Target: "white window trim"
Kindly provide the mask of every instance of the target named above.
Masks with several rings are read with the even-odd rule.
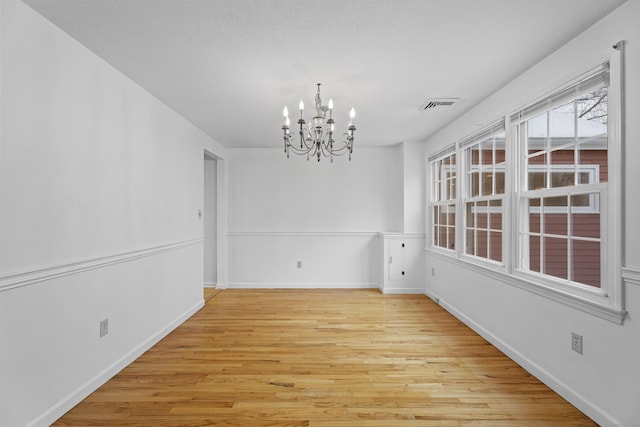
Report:
[[[519,246],[518,221],[513,220],[518,213],[514,187],[516,168],[508,166],[506,172],[503,223],[503,265],[499,265],[494,261],[462,253],[463,235],[464,225],[460,220],[463,208],[463,187],[464,183],[461,156],[463,149],[458,142],[455,146],[458,171],[457,213],[456,247],[455,251],[433,246],[433,236],[427,239],[426,251],[441,259],[539,295],[617,324],[622,324],[626,317],[622,287],[622,256],[623,240],[622,207],[623,161],[622,156],[624,140],[622,117],[623,113],[624,81],[622,62],[625,41],[617,42],[609,59],[611,79],[609,85],[608,105],[609,121],[608,125],[609,143],[609,172],[607,188],[601,192],[600,213],[605,216],[606,228],[601,234],[602,260],[606,258],[601,272],[605,286],[601,288],[571,283],[528,271],[524,272],[518,269],[518,255],[512,256],[513,250]],[[426,184],[426,199],[429,203],[426,216],[427,234],[433,233],[431,205],[431,183]],[[519,161],[514,150],[507,143],[506,163],[517,166]],[[506,141],[513,141],[511,115],[506,115],[505,120]],[[431,171],[431,163],[435,156],[427,157],[427,166]],[[592,190],[594,184],[587,184]],[[426,178],[431,180],[429,171]]]
[[[450,169],[456,172],[455,178],[456,186],[459,186],[459,176],[457,172],[458,157],[455,144],[450,144],[427,159],[428,177],[430,177],[426,199],[428,203],[427,216],[428,232],[426,242],[428,248],[450,255],[455,255],[457,250],[457,240],[455,244],[456,249],[450,249],[447,247],[435,245],[435,236],[433,232],[434,225],[433,208],[438,205],[446,214],[451,213],[449,206],[453,206],[454,211],[457,209],[459,188],[456,188],[456,198],[450,199],[432,200],[436,196],[440,197],[442,193],[442,188],[437,188],[446,182],[451,180],[442,175],[436,177],[437,172],[434,168],[436,162],[439,162],[448,157],[456,156],[456,167],[440,168],[439,173],[444,173],[446,169]],[[457,229],[458,216],[456,214],[456,224],[454,228],[456,239],[458,234]],[[448,227],[448,224],[444,226]]]

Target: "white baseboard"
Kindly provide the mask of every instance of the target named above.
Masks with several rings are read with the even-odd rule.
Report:
[[[426,289],[425,294],[481,336],[530,373],[592,419],[601,426],[624,426],[609,414],[602,410],[599,406],[588,400],[565,383],[554,376],[527,357],[510,346],[454,307],[441,299]]]
[[[97,375],[61,400],[28,424],[26,426],[48,426],[64,415],[68,411],[130,364],[165,337],[204,306],[204,299],[196,304],[153,335],[109,366]]]
[[[296,282],[288,283],[278,282],[274,283],[266,282],[230,282],[226,288],[231,289],[310,289],[354,289],[373,288],[378,289],[379,287],[377,283],[362,282],[340,282],[314,283]]]
[[[381,287],[380,290],[383,294],[424,294],[425,292],[424,287],[391,287],[393,288],[387,287]]]

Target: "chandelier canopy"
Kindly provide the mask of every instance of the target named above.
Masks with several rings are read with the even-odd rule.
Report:
[[[290,123],[287,106],[283,108],[284,123],[282,127],[284,134],[284,149],[288,159],[290,153],[307,156],[307,161],[311,157],[316,157],[319,163],[322,156],[330,158],[333,163],[333,156],[340,156],[347,153],[350,161],[353,148],[354,132],[356,128],[354,124],[355,110],[351,107],[350,114],[350,119],[344,141],[337,143],[334,139],[335,122],[332,116],[333,112],[333,100],[329,100],[328,105],[322,105],[320,94],[321,83],[317,83],[317,92],[315,98],[315,115],[308,124],[303,118],[304,104],[301,99],[299,105],[300,116],[298,120],[299,128],[299,146],[292,144],[293,138],[289,127]]]

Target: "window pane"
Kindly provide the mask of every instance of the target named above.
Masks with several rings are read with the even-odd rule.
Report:
[[[454,200],[456,197],[456,181],[455,174],[453,174],[453,176],[449,181],[450,185],[449,188],[449,195],[448,200]]]
[[[496,172],[495,175],[495,188],[496,186],[495,194],[504,194],[505,192],[505,176],[504,172]]]
[[[549,114],[549,133],[551,144],[551,148],[573,142],[575,135],[575,105],[573,101],[548,112]]]
[[[488,256],[488,235],[486,230],[479,229],[477,232],[477,251],[476,255],[480,257],[487,258]]]
[[[503,213],[502,204],[502,200],[490,200],[489,203],[489,211],[490,221],[489,228],[493,230],[502,230],[502,217]]]
[[[449,205],[447,206],[448,212],[448,220],[447,224],[450,226],[455,226],[456,221],[455,214],[455,206],[453,205]]]
[[[543,189],[546,188],[546,172],[529,172],[529,178],[528,176],[529,185],[528,189],[531,190]]]
[[[531,235],[528,236],[529,244],[529,270],[536,272],[540,272],[540,252],[541,248],[540,243],[540,237]]]
[[[568,233],[568,212],[564,209],[564,212],[557,212],[554,208],[566,208],[567,204],[567,197],[563,196],[564,197],[552,197],[543,199],[544,209],[544,234],[552,234],[566,236]]]
[[[439,228],[438,226],[439,238],[439,246],[444,248],[448,248],[447,239],[448,235],[446,226],[440,226]]]
[[[577,209],[572,209],[571,215],[572,227],[572,236],[579,237],[600,238],[600,226],[601,218],[599,212],[593,213],[585,213],[581,212]],[[591,194],[579,195],[571,196],[571,201],[572,207],[578,207],[585,206],[585,202],[588,207],[590,202],[595,206],[599,205],[599,193],[593,193]]]
[[[555,188],[558,187],[562,187],[571,186],[575,185],[575,172],[551,172],[551,187]]]
[[[578,152],[579,160],[579,164],[588,165],[598,165],[599,170],[597,176],[595,176],[592,182],[608,182],[608,156],[606,150],[580,149]]]
[[[483,172],[482,175],[482,180],[483,188],[482,195],[493,195],[493,173],[489,171],[487,172]]]
[[[568,206],[567,203],[567,197],[565,196],[560,196],[556,197],[550,197],[544,198],[544,206],[545,208],[550,207],[561,207],[565,208]]]
[[[534,233],[540,233],[540,226],[541,216],[539,213],[539,209],[541,202],[540,198],[529,199],[529,232]]]
[[[447,247],[452,250],[455,250],[455,227],[447,227],[448,229],[448,243],[447,241],[448,246]]]
[[[567,264],[567,260],[568,248],[567,239],[563,239],[550,237],[544,237],[544,273],[556,277],[563,279],[568,279]]]
[[[486,140],[481,143],[482,155],[483,155],[482,162],[483,165],[489,165],[494,164],[493,152],[494,146],[493,138],[489,138],[491,139]]]
[[[571,197],[571,203],[572,207],[590,207],[591,205],[590,197],[587,193],[582,195],[576,195]]]
[[[572,240],[573,250],[573,280],[577,282],[597,287],[600,287],[601,276],[600,267],[601,263],[600,254],[600,242],[585,241],[577,240]]]
[[[468,202],[466,205],[466,223],[468,228],[474,228],[475,226],[475,216],[474,214],[476,209],[475,207],[475,203],[473,202]]]
[[[578,175],[578,183],[581,184],[588,184],[591,182],[590,177],[590,173],[588,172],[579,172]]]
[[[489,258],[495,261],[502,262],[502,233],[500,232],[491,231],[489,235],[490,239],[490,254]]]
[[[487,229],[488,211],[488,201],[480,201],[476,203],[476,228],[482,228]]]
[[[581,142],[587,141],[602,144],[606,144],[607,129],[608,123],[608,92],[607,88],[602,88],[580,97],[576,101],[578,113],[577,125],[578,129],[578,137]]]
[[[546,112],[527,121],[527,148],[526,150],[530,155],[536,152],[545,150],[547,137],[548,137],[547,123],[547,114]]]
[[[470,175],[470,192],[472,197],[475,197],[480,195],[479,190],[479,184],[480,180],[479,176],[479,172],[471,172]]]
[[[478,148],[475,148],[470,150],[471,154],[470,159],[471,157],[471,164],[474,165],[479,165],[480,163],[480,152]]]
[[[475,236],[475,230],[471,229],[467,229],[466,234],[466,253],[470,255],[475,255],[475,243],[476,245]]]

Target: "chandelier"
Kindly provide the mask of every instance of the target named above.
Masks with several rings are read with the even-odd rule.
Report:
[[[318,163],[322,156],[330,158],[333,163],[333,156],[341,156],[347,153],[350,161],[353,148],[354,133],[356,129],[353,120],[355,116],[355,110],[351,107],[350,118],[347,131],[344,135],[347,139],[337,144],[334,138],[335,123],[332,116],[333,112],[333,100],[329,100],[328,105],[322,105],[320,94],[320,83],[316,83],[318,88],[315,98],[315,105],[316,113],[312,120],[307,124],[303,118],[304,104],[301,99],[299,105],[300,116],[298,120],[299,128],[299,146],[292,144],[293,139],[289,127],[290,123],[287,106],[283,108],[284,123],[282,127],[284,134],[284,149],[288,159],[290,153],[307,156],[307,161],[311,157],[317,157]]]

